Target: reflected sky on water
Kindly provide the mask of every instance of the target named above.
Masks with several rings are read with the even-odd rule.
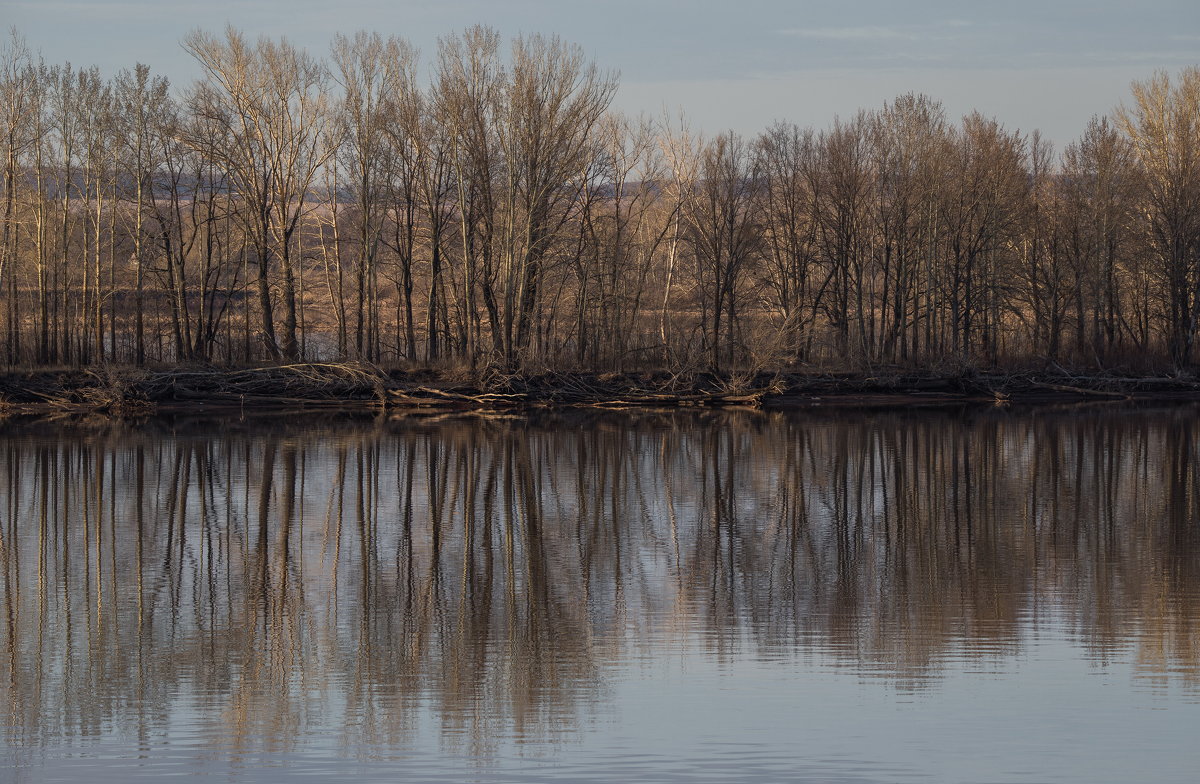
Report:
[[[0,437],[0,635],[5,663],[0,689],[7,773],[16,781],[120,781],[184,773],[214,780],[284,781],[304,774],[426,781],[1191,781],[1200,758],[1200,554],[1197,410],[1085,408],[1046,412],[623,414],[325,421],[310,416],[123,424],[8,423]]]

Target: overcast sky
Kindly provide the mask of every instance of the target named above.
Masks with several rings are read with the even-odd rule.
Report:
[[[297,44],[323,54],[332,33],[367,29],[405,37],[426,54],[435,51],[438,37],[478,22],[491,25],[508,35],[524,32],[554,33],[581,45],[601,66],[621,73],[618,107],[633,112],[684,111],[694,127],[711,133],[729,128],[752,135],[777,118],[823,128],[837,115],[875,107],[903,92],[925,92],[942,101],[952,117],[977,109],[1013,128],[1039,129],[1060,145],[1077,137],[1091,115],[1107,112],[1126,97],[1130,81],[1200,63],[1200,0],[1008,0],[987,4],[938,0],[813,2],[802,0],[726,0],[706,3],[678,0],[159,0],[0,0],[0,24],[15,26],[48,61],[100,66],[108,74],[141,60],[180,86],[198,74],[178,42],[193,27],[221,30],[228,21],[251,35],[285,36]]]

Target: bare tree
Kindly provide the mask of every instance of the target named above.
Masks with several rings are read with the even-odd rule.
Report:
[[[1147,310],[1137,302],[1145,299],[1148,279],[1136,261],[1143,255],[1135,252],[1136,236],[1133,227],[1136,217],[1137,181],[1131,145],[1106,118],[1093,118],[1079,141],[1066,147],[1062,167],[1061,185],[1064,200],[1063,221],[1073,268],[1078,350],[1089,348],[1097,362],[1107,362],[1124,337],[1144,352],[1150,350],[1147,322],[1136,315]],[[1140,320],[1146,328],[1134,326]]]
[[[482,337],[478,302],[482,298],[490,321],[492,353],[499,358],[504,354],[501,319],[495,291],[497,273],[495,242],[502,163],[498,147],[495,119],[501,97],[503,70],[499,60],[500,36],[490,28],[477,26],[439,41],[437,70],[431,97],[438,122],[447,134],[457,210],[460,255],[453,282],[460,345],[465,356],[475,363]]]
[[[866,114],[861,113],[849,121],[835,120],[833,128],[819,135],[816,168],[810,175],[816,195],[814,205],[822,252],[827,268],[827,278],[821,288],[829,287],[821,302],[834,331],[840,355],[866,359],[873,314],[869,312],[867,296],[869,253],[867,222],[867,209],[871,195],[871,181]]]
[[[568,217],[571,204],[577,197],[594,130],[606,111],[616,90],[616,76],[602,72],[592,63],[587,62],[580,47],[563,43],[559,38],[534,35],[514,40],[510,76],[506,83],[500,119],[500,143],[507,160],[509,210],[504,231],[504,342],[506,359],[510,365],[529,349],[534,312],[548,254]]]
[[[790,359],[807,360],[812,338],[812,329],[820,303],[817,221],[813,220],[817,190],[806,173],[813,170],[816,151],[813,131],[783,122],[771,126],[757,141],[755,170],[764,184],[763,205],[765,253],[761,270],[771,306],[778,311],[789,348]]]
[[[1017,279],[1021,282],[1014,296],[1025,306],[1017,311],[1024,317],[1026,310],[1031,321],[1031,344],[1041,349],[1050,360],[1061,361],[1062,339],[1071,298],[1070,239],[1063,230],[1065,215],[1061,189],[1052,167],[1052,149],[1035,131],[1030,138],[1028,159],[1030,180],[1030,192],[1021,245],[1021,263],[1016,267]]]
[[[874,267],[879,277],[877,303],[880,324],[874,353],[881,359],[910,360],[919,345],[920,299],[926,286],[921,273],[937,242],[937,200],[945,176],[940,159],[946,132],[944,114],[941,105],[926,96],[909,94],[900,97],[870,118],[871,154],[874,172],[874,192],[871,211]]]
[[[298,358],[295,235],[308,206],[305,200],[318,172],[333,150],[325,144],[329,111],[325,65],[283,39],[276,41],[263,38],[251,46],[240,32],[228,26],[223,40],[197,29],[184,39],[184,47],[202,65],[207,77],[193,87],[189,98],[190,110],[224,126],[229,144],[213,151],[228,172],[241,199],[258,262],[258,280],[263,338],[272,357]],[[269,276],[275,259],[282,265],[283,341],[277,341]]]
[[[16,264],[17,256],[18,222],[17,205],[18,177],[22,170],[23,157],[29,147],[36,142],[37,123],[32,118],[38,110],[36,88],[38,75],[24,39],[12,28],[9,33],[8,39],[0,49],[0,113],[0,131],[3,135],[3,202],[0,231],[0,291],[6,296],[5,330],[6,357],[9,364],[15,364],[20,354],[20,326]]]
[[[1149,233],[1164,285],[1165,330],[1170,358],[1177,368],[1190,362],[1200,313],[1200,68],[1192,67],[1183,70],[1174,82],[1163,71],[1148,80],[1132,84],[1133,106],[1122,106],[1117,113],[1118,122],[1131,141],[1141,171]]]
[[[1029,184],[1024,164],[1024,145],[1019,135],[1005,130],[995,121],[975,113],[964,118],[948,151],[950,170],[956,173],[943,200],[942,213],[948,251],[942,284],[949,309],[951,345],[942,348],[956,353],[964,361],[969,361],[980,350],[993,361],[999,349],[998,337],[1008,269],[1007,253],[1018,230]]]
[[[394,133],[399,121],[393,108],[407,99],[406,94],[415,90],[413,79],[415,53],[408,44],[394,37],[385,39],[377,33],[360,32],[352,38],[335,36],[332,52],[334,75],[343,92],[338,114],[338,126],[343,154],[343,167],[350,175],[347,185],[347,195],[354,199],[357,226],[354,274],[356,303],[355,350],[360,356],[378,361],[378,303],[377,262],[383,240],[388,188],[392,180],[393,151],[390,147],[389,133]],[[341,195],[335,191],[330,198],[338,199]]]
[[[144,289],[147,263],[144,253],[144,219],[149,208],[154,206],[154,173],[162,159],[163,152],[159,137],[171,132],[169,113],[168,81],[163,77],[152,77],[148,66],[138,64],[132,72],[126,71],[118,75],[116,82],[116,102],[121,124],[119,137],[122,143],[122,166],[130,192],[125,195],[132,200],[132,224],[129,230],[133,244],[133,255],[135,299],[134,360],[140,366],[146,358]],[[167,262],[172,282],[172,303],[175,314],[176,356],[180,359],[186,358],[186,327],[179,323],[180,302],[185,296],[180,269],[173,254],[167,254]],[[101,324],[97,323],[97,331],[102,330]]]
[[[697,277],[704,331],[712,369],[717,371],[734,363],[737,342],[736,336],[740,290],[748,265],[758,254],[762,245],[762,225],[758,214],[762,180],[754,175],[750,146],[737,134],[728,131],[705,144],[699,154],[698,178],[692,191],[685,196],[683,209],[690,240],[695,252]]]
[[[578,360],[597,366],[620,367],[630,354],[643,348],[634,345],[656,258],[671,230],[678,201],[667,198],[663,192],[664,168],[654,127],[646,120],[632,121],[621,115],[608,115],[599,128],[579,204],[577,245],[571,255],[576,283],[574,336]]]

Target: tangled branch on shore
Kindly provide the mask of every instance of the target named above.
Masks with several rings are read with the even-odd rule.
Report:
[[[1074,375],[1066,371],[946,375],[906,373],[850,374],[762,373],[733,378],[697,373],[685,379],[667,372],[627,374],[549,373],[525,376],[485,374],[470,380],[440,375],[434,371],[390,372],[368,364],[308,363],[224,370],[198,368],[146,371],[111,369],[25,372],[0,374],[0,411],[7,413],[96,413],[122,417],[181,410],[333,408],[409,411],[509,410],[532,407],[580,407],[604,409],[702,407],[917,406],[972,403],[977,404],[1039,403],[1068,401],[1127,402],[1200,400],[1200,382],[1188,377],[1125,377],[1114,375]]]

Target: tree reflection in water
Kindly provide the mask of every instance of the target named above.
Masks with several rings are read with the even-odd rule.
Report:
[[[1029,632],[1049,623],[1067,627],[1089,657],[1134,657],[1139,676],[1199,692],[1197,418],[1191,409],[1129,412],[807,415],[803,414],[609,415],[310,423],[253,422],[9,427],[0,439],[0,591],[7,676],[0,687],[9,746],[31,748],[115,731],[142,744],[180,722],[232,758],[291,749],[309,732],[336,727],[343,752],[366,756],[414,747],[423,722],[436,721],[445,744],[485,758],[501,738],[553,740],[589,721],[606,700],[606,672],[620,663],[693,645],[715,658],[819,656],[908,688],[929,688],[948,667],[1018,655]]]

